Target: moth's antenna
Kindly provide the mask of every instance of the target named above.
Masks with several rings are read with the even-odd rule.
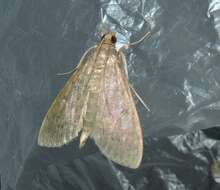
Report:
[[[149,33],[148,31],[145,35],[138,40],[124,45],[120,48],[126,48],[126,49],[130,47],[131,46],[132,46],[136,45],[140,43],[144,40],[149,38],[151,35],[150,31]]]
[[[150,32],[147,32],[143,37],[138,40],[134,42],[129,43],[129,47],[130,46],[136,45],[140,43],[147,38],[148,38],[152,35],[151,34]]]
[[[127,49],[128,48],[131,46],[136,45],[140,43],[147,38],[149,38],[151,36],[151,32],[147,32],[145,35],[138,40],[133,42],[128,43],[123,45],[119,50],[123,48]],[[124,10],[128,12],[131,12],[129,11],[131,10],[127,9],[119,3],[113,3],[107,4],[109,3],[105,3],[101,6],[107,7],[105,6],[114,6],[114,5],[119,7]],[[145,23],[149,23],[148,22],[144,16],[145,15],[140,14],[142,13],[136,12],[135,13],[143,19]],[[101,15],[103,15],[103,8],[101,8]],[[120,25],[120,27],[121,27],[126,30],[126,28],[125,27]]]
[[[104,14],[104,10],[101,6],[100,10],[101,24],[99,29],[101,34],[101,36],[106,33],[109,32],[109,27],[107,23],[105,22],[106,20],[106,18]]]
[[[71,74],[76,71],[77,68],[74,68],[73,70],[63,73],[58,73],[55,75],[62,76]]]
[[[104,21],[104,17],[103,8],[101,6],[100,12],[102,24]]]

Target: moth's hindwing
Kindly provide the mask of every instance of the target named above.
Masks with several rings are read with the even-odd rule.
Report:
[[[128,79],[126,74],[127,72],[125,69],[126,64],[124,59],[122,59],[122,55],[119,57],[113,54],[114,55],[109,55],[108,61],[106,62],[105,71],[103,77],[103,83],[102,87],[100,91],[99,100],[99,109],[96,121],[96,126],[92,134],[92,136],[102,153],[107,157],[113,161],[124,166],[131,168],[136,168],[139,166],[142,159],[143,149],[142,131],[141,130],[140,123],[138,115],[132,95],[130,89]]]
[[[64,87],[59,93],[49,109],[44,119],[39,133],[38,140],[38,144],[42,146],[51,147],[58,147],[63,145],[69,142],[74,138],[78,136],[78,134],[82,128],[82,119],[83,109],[85,104],[84,97],[87,92],[86,84],[88,83],[89,77],[90,71],[91,73],[92,62],[95,50],[95,47],[88,50],[83,56],[80,61],[80,62],[75,71],[71,76],[67,82]]]

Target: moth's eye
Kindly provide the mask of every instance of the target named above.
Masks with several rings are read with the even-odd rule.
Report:
[[[112,36],[111,39],[111,41],[113,44],[117,42],[117,38],[114,36]]]

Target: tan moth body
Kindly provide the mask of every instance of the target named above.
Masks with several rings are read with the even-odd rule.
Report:
[[[100,43],[95,47],[89,49],[83,56],[77,68],[53,102],[44,119],[38,137],[38,144],[42,146],[51,147],[59,147],[69,142],[80,134],[80,148],[84,145],[88,137],[92,137],[99,148],[104,155],[113,161],[124,166],[132,168],[137,168],[142,160],[143,146],[142,134],[138,116],[129,85],[126,68],[126,64],[123,53],[115,49],[116,38],[114,33],[106,33],[103,37]]]

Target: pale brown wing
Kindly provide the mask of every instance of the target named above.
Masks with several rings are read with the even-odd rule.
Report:
[[[87,92],[86,86],[89,80],[92,68],[93,63],[93,59],[95,51],[95,47],[88,50],[82,57],[80,62],[75,71],[69,79],[62,90],[59,93],[49,109],[43,121],[40,131],[39,130],[38,143],[39,145],[49,147],[58,147],[63,145],[69,142],[74,138],[78,136],[78,134],[82,128],[82,119],[84,111],[84,106],[86,102],[85,99]]]
[[[106,64],[103,80],[103,88],[100,95],[100,105],[96,121],[97,125],[94,130],[92,136],[103,154],[110,159],[115,162],[121,165],[131,168],[136,168],[139,166],[142,159],[143,149],[143,144],[142,133],[139,120],[138,115],[131,92],[129,86],[128,79],[124,67],[125,63],[122,58],[120,62],[114,55]]]

